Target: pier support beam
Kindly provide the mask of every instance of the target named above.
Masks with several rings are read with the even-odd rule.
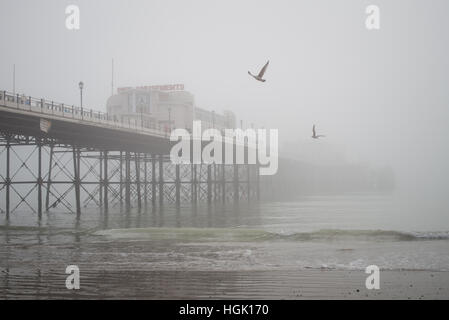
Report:
[[[126,152],[125,159],[125,176],[126,174],[125,180],[126,178],[125,187],[125,200],[126,208],[129,209],[131,205],[131,189],[130,191],[131,185],[131,181],[130,158],[130,153],[128,152]]]
[[[175,183],[176,201],[176,205],[179,206],[180,206],[180,191],[181,187],[180,170],[180,166],[178,163],[176,166],[176,179]]]
[[[10,217],[10,187],[11,183],[10,174],[10,147],[11,149],[10,142],[10,137],[8,134],[7,138],[6,151],[6,163],[7,161],[6,168],[6,217],[8,221]]]
[[[122,207],[123,203],[123,155],[122,151],[120,151],[119,168],[119,180],[120,178],[119,186],[119,190],[120,204]]]
[[[137,194],[138,206],[139,210],[140,210],[142,206],[141,195],[141,190],[140,171],[140,158],[139,160],[140,155],[139,153],[135,153],[135,161],[136,179],[136,184]]]
[[[196,204],[197,202],[197,165],[192,163],[191,166],[191,200],[193,204]]]
[[[151,157],[152,171],[152,178],[151,182],[152,188],[152,202],[153,208],[156,204],[156,191],[157,193],[156,184],[156,158],[153,154]]]
[[[78,148],[78,151],[74,145],[73,147],[73,155],[74,175],[74,180],[75,194],[76,210],[76,214],[79,216],[81,213],[81,209],[80,190],[80,174],[79,170],[80,168],[79,164],[80,158],[80,153]]]
[[[49,203],[50,193],[52,178],[53,159],[54,151],[54,146],[52,143],[50,146],[49,165],[48,175],[47,182],[46,200],[45,205],[47,213],[49,210]]]
[[[212,179],[211,173],[212,165],[208,164],[207,167],[207,201],[209,205],[212,201],[212,183],[211,179]]]
[[[103,205],[103,153],[101,150],[99,153],[99,201],[100,209]]]
[[[214,162],[213,167],[213,199],[215,203],[217,201],[218,189],[217,191],[218,186],[217,181],[217,167],[215,163]]]
[[[145,208],[147,208],[148,200],[148,178],[147,167],[147,163],[148,157],[147,159],[147,154],[144,154],[144,191],[144,200]]]
[[[38,147],[38,176],[37,180],[38,196],[38,218],[41,219],[42,217],[42,186],[43,182],[42,175],[42,142],[40,138],[38,141],[37,139]]]
[[[104,189],[104,205],[105,213],[107,213],[109,204],[108,193],[109,183],[108,178],[109,180],[108,173],[108,151],[104,151],[104,167],[103,165],[104,171],[103,179]]]
[[[233,165],[234,169],[234,180],[233,178],[234,186],[234,202],[239,202],[239,169],[238,164],[235,164]]]
[[[160,155],[159,158],[159,198],[160,206],[163,206],[164,198],[164,162],[163,155]]]
[[[224,163],[220,166],[222,166],[222,175],[221,179],[222,189],[222,202],[225,203],[226,201],[226,168]]]

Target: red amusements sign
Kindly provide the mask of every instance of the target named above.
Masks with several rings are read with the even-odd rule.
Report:
[[[184,84],[170,84],[166,85],[156,85],[148,86],[130,87],[126,87],[118,88],[116,92],[121,93],[125,91],[136,89],[151,91],[151,90],[170,91],[183,91],[184,89]]]

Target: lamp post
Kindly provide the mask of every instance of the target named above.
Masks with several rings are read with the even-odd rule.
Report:
[[[79,83],[80,95],[80,100],[81,114],[82,119],[83,117],[83,92],[84,84],[81,80]]]
[[[212,126],[214,130],[215,128],[215,111],[212,111]]]

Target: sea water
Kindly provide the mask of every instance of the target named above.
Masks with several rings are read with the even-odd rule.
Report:
[[[84,297],[103,296],[99,288],[108,284],[106,297],[125,297],[142,289],[142,297],[158,297],[157,293],[152,296],[153,279],[140,282],[139,277],[160,273],[158,290],[164,287],[164,274],[167,282],[179,273],[195,274],[199,273],[210,274],[200,281],[213,281],[211,274],[266,271],[273,272],[298,272],[306,270],[363,270],[370,265],[376,265],[382,270],[412,270],[449,271],[449,224],[444,210],[426,211],[417,204],[400,202],[395,195],[361,194],[310,196],[288,202],[269,202],[229,204],[167,206],[159,208],[126,209],[120,206],[112,207],[107,214],[102,210],[84,210],[81,216],[55,211],[43,215],[41,220],[34,214],[19,211],[12,214],[9,221],[2,214],[0,228],[0,297],[64,297],[68,294],[64,287],[65,270],[68,265],[77,265],[80,269]],[[172,276],[167,276],[166,272],[172,272]]]

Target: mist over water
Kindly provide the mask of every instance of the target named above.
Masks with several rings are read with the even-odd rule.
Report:
[[[27,95],[43,97],[71,105],[79,102],[77,83],[81,79],[85,82],[84,100],[86,106],[105,111],[105,105],[111,91],[111,58],[115,60],[116,87],[171,83],[185,83],[186,89],[194,94],[198,106],[218,111],[232,109],[248,128],[252,122],[259,127],[280,129],[281,157],[294,156],[315,163],[367,163],[376,167],[390,167],[394,171],[397,188],[406,206],[413,201],[427,213],[429,218],[446,224],[447,192],[449,186],[448,151],[449,92],[447,88],[449,69],[447,58],[449,52],[448,39],[443,31],[449,28],[449,23],[444,14],[449,8],[447,1],[376,1],[381,10],[381,29],[375,32],[367,31],[364,24],[366,3],[358,1],[247,1],[198,1],[180,2],[99,0],[94,2],[80,0],[81,24],[78,32],[69,32],[64,25],[66,3],[52,0],[32,1],[6,1],[2,5],[0,36],[3,40],[0,64],[0,88],[11,91],[12,63],[16,64],[16,91]],[[248,70],[256,70],[269,59],[267,82],[262,85],[246,75]],[[322,141],[310,141],[312,124],[328,137]],[[419,210],[407,210],[411,219],[419,218]]]

